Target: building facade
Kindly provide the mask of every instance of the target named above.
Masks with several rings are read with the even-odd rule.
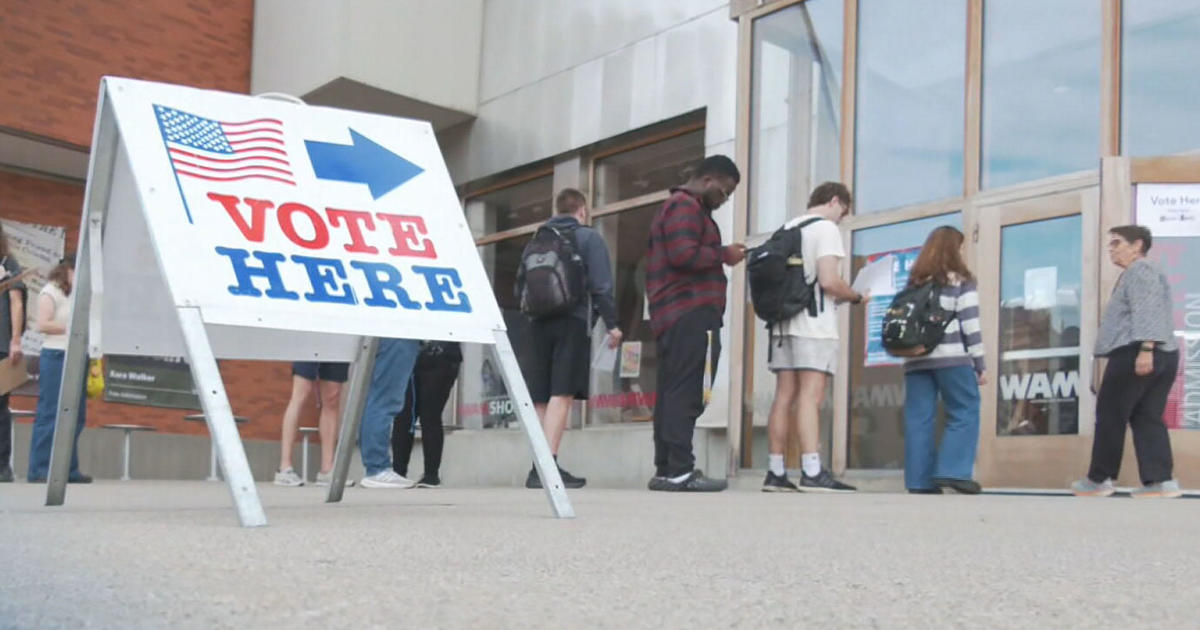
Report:
[[[564,187],[580,188],[593,204],[592,225],[605,236],[612,253],[619,319],[627,341],[614,365],[593,365],[590,399],[576,408],[562,457],[601,486],[642,484],[651,473],[650,423],[657,373],[657,348],[647,322],[643,272],[649,222],[660,204],[706,154],[733,156],[744,174],[735,197],[714,215],[727,240],[755,244],[803,209],[809,190],[824,180],[844,180],[856,194],[854,213],[843,222],[850,274],[882,255],[894,255],[898,282],[931,228],[950,223],[966,233],[968,262],[979,276],[983,328],[988,354],[977,477],[986,485],[1059,487],[1085,471],[1094,421],[1092,345],[1106,296],[1119,275],[1104,251],[1109,227],[1161,218],[1151,198],[1200,196],[1200,122],[1188,107],[1200,93],[1192,61],[1200,52],[1200,0],[907,0],[674,0],[670,2],[513,0],[346,2],[259,0],[253,6],[249,84],[223,83],[190,65],[165,77],[141,66],[125,70],[134,76],[254,93],[286,91],[309,102],[432,120],[516,348],[529,335],[512,293],[520,251]],[[903,371],[872,342],[886,296],[841,311],[841,366],[822,413],[823,450],[836,472],[897,488],[903,461]],[[766,465],[765,423],[773,392],[765,332],[749,308],[743,268],[733,269],[712,394],[697,435],[699,462],[709,473],[739,475]],[[445,423],[460,428],[447,441],[447,479],[464,483],[513,483],[528,466],[509,400],[486,347],[469,347]],[[1189,259],[1200,251],[1199,232],[1160,226],[1151,255],[1168,267],[1176,294],[1176,329],[1185,349],[1168,413],[1180,481],[1200,484],[1200,378],[1190,346],[1200,342],[1200,279]],[[36,110],[46,88],[33,85],[30,99],[0,112],[0,125],[42,138],[84,145],[90,110],[62,112],[68,133],[40,131]],[[287,395],[280,394],[276,412],[261,411],[252,423],[275,429]],[[249,2],[214,3],[242,24]],[[261,364],[253,372],[286,382],[286,371]],[[194,12],[163,20],[230,20]],[[201,68],[242,67],[213,61]]]

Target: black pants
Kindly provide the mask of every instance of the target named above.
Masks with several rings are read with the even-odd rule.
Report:
[[[427,477],[438,477],[441,462],[444,442],[444,431],[442,421],[443,410],[459,371],[460,361],[447,359],[442,356],[432,356],[421,355],[418,359],[406,394],[404,408],[395,418],[392,431],[393,469],[399,474],[406,476],[415,437],[416,421],[421,422],[424,471]]]
[[[1154,371],[1149,375],[1141,378],[1135,374],[1135,363],[1139,346],[1133,345],[1115,350],[1109,357],[1096,403],[1097,415],[1090,468],[1087,478],[1098,483],[1108,479],[1117,480],[1123,454],[1126,423],[1131,426],[1141,481],[1144,485],[1172,480],[1173,459],[1168,431],[1162,419],[1168,395],[1176,378],[1179,356],[1178,352],[1154,351]]]
[[[12,450],[11,438],[12,424],[12,418],[9,406],[9,394],[0,395],[0,471],[8,466]],[[6,360],[1,357],[0,360]]]
[[[658,338],[659,366],[653,430],[656,475],[674,477],[689,473],[694,469],[693,438],[695,422],[706,406],[703,397],[706,350],[709,346],[708,333],[712,332],[711,359],[711,371],[715,374],[720,353],[719,333],[722,319],[714,308],[694,309],[686,314]]]

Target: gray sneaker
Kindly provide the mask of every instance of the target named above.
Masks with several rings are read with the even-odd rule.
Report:
[[[1130,495],[1134,498],[1178,498],[1182,496],[1182,491],[1177,481],[1173,479],[1162,482],[1151,484],[1132,490]]]
[[[304,480],[299,477],[291,467],[284,470],[277,471],[274,476],[274,484],[280,486],[295,487],[304,485]]]
[[[1110,496],[1116,491],[1111,480],[1106,480],[1102,483],[1098,483],[1086,478],[1071,483],[1071,489],[1075,496],[1084,497],[1106,497]]]

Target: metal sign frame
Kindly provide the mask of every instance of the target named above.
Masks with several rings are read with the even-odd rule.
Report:
[[[73,305],[47,484],[46,506],[64,505],[78,411],[81,406],[88,356],[99,357],[104,289],[103,245],[114,178],[118,176],[123,142],[120,126],[107,93],[112,86],[107,78],[101,82],[76,258],[76,281],[72,296]],[[199,305],[174,305],[174,313],[207,424],[242,527],[263,527],[267,522],[216,361],[211,338]],[[572,518],[574,514],[505,330],[497,329],[491,342],[506,385],[515,401],[518,416],[533,451],[534,461],[555,517]],[[356,336],[359,341],[341,421],[333,478],[325,501],[336,502],[341,500],[370,382],[378,339]],[[308,333],[294,332],[296,347],[303,347]],[[161,267],[156,270],[165,283],[167,278]],[[128,176],[136,180],[135,172],[128,168]],[[139,203],[146,207],[139,188]]]

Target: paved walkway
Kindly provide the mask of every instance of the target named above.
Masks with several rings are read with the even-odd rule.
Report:
[[[642,491],[586,490],[572,492],[578,519],[554,521],[541,491],[462,489],[383,491],[348,488],[343,504],[324,505],[322,489],[259,486],[271,526],[252,530],[240,529],[222,483],[133,481],[69,487],[66,507],[43,508],[45,486],[0,484],[0,628],[200,628],[227,627],[477,628],[1113,628],[1196,628],[1200,595],[1200,502],[1019,496],[793,495],[729,492],[718,495],[664,495]]]

